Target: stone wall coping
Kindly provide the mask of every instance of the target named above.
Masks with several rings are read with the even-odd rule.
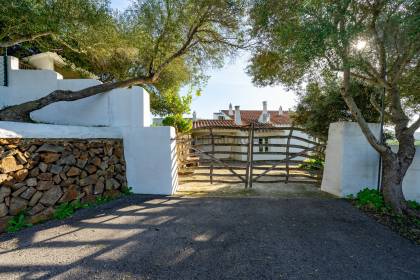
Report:
[[[31,123],[9,122],[0,121],[0,138],[35,138],[58,139],[99,139],[103,138],[112,139],[119,139],[123,138],[121,131],[115,127],[97,127],[75,126]]]

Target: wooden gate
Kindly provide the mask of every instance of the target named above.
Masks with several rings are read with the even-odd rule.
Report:
[[[297,183],[320,184],[322,177],[322,161],[325,145],[308,136],[307,132],[299,128],[291,127],[260,128],[252,124],[237,129],[236,133],[225,133],[220,129],[209,128],[204,132],[188,137],[177,138],[177,153],[183,155],[183,161],[179,162],[180,170],[180,183],[199,182],[222,183],[243,183],[246,188],[251,188],[254,182],[263,183]]]

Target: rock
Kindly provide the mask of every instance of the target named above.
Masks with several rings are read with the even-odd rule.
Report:
[[[57,164],[62,165],[72,165],[76,164],[76,160],[74,156],[75,155],[70,155],[60,159],[57,163]]]
[[[55,175],[53,179],[54,183],[57,185],[59,185],[62,180],[60,176],[59,175]]]
[[[25,180],[29,173],[30,172],[26,169],[22,169],[17,171],[12,175],[14,177],[17,182],[21,182]]]
[[[84,196],[81,200],[82,203],[95,203],[96,201],[96,196],[91,194],[89,195]]]
[[[93,187],[92,185],[88,185],[88,186],[83,187],[83,192],[87,194],[88,195],[92,195],[93,193]]]
[[[97,171],[97,167],[93,165],[90,164],[86,166],[85,170],[90,174],[92,174],[96,172]]]
[[[106,180],[106,188],[107,190],[118,189],[121,185],[118,181],[113,178]]]
[[[12,194],[13,197],[17,197],[19,196],[29,188],[27,187],[22,187],[20,188],[14,192]]]
[[[40,203],[41,203],[48,206],[52,206],[60,199],[63,194],[62,190],[61,190],[60,186],[54,186],[43,194],[42,198],[40,199]]]
[[[87,159],[78,159],[76,165],[78,167],[82,169],[85,167],[88,161]]]
[[[18,183],[15,182],[11,187],[13,191],[20,189],[22,187],[26,186],[26,184],[22,182]]]
[[[10,157],[6,157],[1,160],[0,161],[0,173],[8,173],[16,171],[24,168],[23,165],[17,163],[16,159],[12,156],[8,156]]]
[[[103,182],[102,181],[98,181],[95,185],[94,190],[94,194],[102,194],[104,190],[105,186]]]
[[[105,197],[116,198],[120,196],[121,194],[121,192],[117,190],[108,190],[104,192],[103,195]]]
[[[62,167],[59,165],[52,165],[50,171],[52,173],[57,175],[58,174],[62,171],[63,167]]]
[[[4,232],[8,226],[8,224],[9,220],[13,217],[9,216],[4,217],[0,218],[0,233]]]
[[[59,146],[48,144],[44,144],[35,152],[45,152],[56,153],[60,153],[64,151],[64,147],[63,146]]]
[[[51,173],[41,173],[38,177],[39,180],[47,181],[51,181],[53,177],[53,174]]]
[[[88,175],[86,171],[82,171],[80,175],[81,180],[82,179],[87,177]]]
[[[27,222],[31,224],[35,224],[48,220],[52,218],[54,213],[54,210],[51,206],[40,213],[36,214],[36,215],[28,217],[28,218]]]
[[[30,176],[33,177],[37,177],[39,174],[40,170],[37,166],[36,168],[33,168],[30,172]]]
[[[39,202],[37,205],[32,208],[32,209],[27,212],[28,214],[28,215],[32,216],[44,210],[45,208],[46,207],[41,204]]]
[[[60,202],[67,202],[75,200],[79,197],[80,193],[78,190],[78,187],[75,185],[70,185],[65,191],[63,196],[60,200]]]
[[[26,158],[20,151],[16,151],[15,158],[20,162],[18,163],[23,164],[27,163],[27,159]]]
[[[65,172],[64,171],[60,173],[59,176],[60,176],[62,180],[67,180],[67,177]]]
[[[41,158],[43,162],[47,163],[51,163],[55,162],[60,158],[60,154],[54,153],[43,153],[45,154],[41,154]]]
[[[65,180],[61,183],[61,186],[66,187],[67,187],[75,183],[76,182],[76,178],[75,177],[71,177]]]
[[[8,187],[4,186],[0,186],[0,202],[3,202],[6,197],[8,197],[11,193],[11,189]]]
[[[32,145],[27,151],[27,152],[32,153],[36,151],[38,147],[36,145]]]
[[[0,174],[0,184],[2,184],[2,183],[11,179],[13,178],[7,174]]]
[[[81,172],[81,170],[79,168],[75,167],[71,167],[67,173],[66,175],[69,177],[79,176]]]
[[[96,174],[92,174],[94,175],[91,175],[85,178],[81,179],[79,185],[80,183],[80,186],[94,185],[96,184],[98,180]]]
[[[6,216],[8,213],[8,208],[5,203],[0,203],[0,218]]]
[[[37,185],[37,179],[35,178],[28,178],[26,182],[27,186],[32,187],[36,187]]]
[[[20,196],[21,197],[27,200],[28,200],[36,193],[36,189],[33,187],[31,187],[29,188],[23,192]]]
[[[108,167],[108,163],[104,161],[99,165],[101,166],[99,166],[101,170],[106,170]]]
[[[23,210],[27,208],[28,202],[28,201],[19,197],[13,197],[10,202],[10,204],[9,211],[12,216],[16,215],[22,211]]]
[[[41,172],[47,172],[48,166],[48,165],[42,162],[43,163],[38,164],[40,165],[38,166]]]
[[[91,163],[96,166],[99,167],[101,164],[101,159],[99,157],[95,157],[95,158],[91,160]]]
[[[51,189],[54,185],[53,181],[39,181],[39,182],[36,188],[40,191],[47,190]]]
[[[32,197],[30,201],[29,202],[29,206],[33,206],[39,201],[42,196],[43,192],[39,191],[37,191]]]

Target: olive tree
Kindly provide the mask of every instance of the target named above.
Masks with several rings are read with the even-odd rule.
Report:
[[[104,9],[108,15],[105,20],[107,28],[100,32],[84,32],[94,26],[85,21],[74,22],[69,18],[68,26],[76,25],[75,29],[70,28],[56,29],[60,42],[88,61],[93,70],[101,68],[102,74],[109,70],[105,83],[75,91],[67,90],[56,90],[39,99],[4,108],[0,112],[0,120],[15,121],[30,121],[30,113],[53,103],[61,101],[73,101],[109,91],[116,88],[123,88],[137,85],[147,88],[155,87],[159,89],[165,89],[182,86],[185,79],[192,83],[200,83],[205,75],[203,73],[207,66],[221,66],[224,56],[232,54],[241,44],[241,29],[245,4],[238,0],[136,0],[125,12],[109,17],[110,11]],[[48,32],[48,23],[45,27],[31,29],[22,37],[4,30],[7,26],[2,26],[3,37],[0,42],[4,46],[36,40]],[[46,4],[57,3],[57,9],[62,9],[63,5],[58,5],[61,1],[27,1],[33,3],[43,3],[42,12]],[[76,0],[80,2],[88,2],[98,11],[102,11],[98,1]],[[32,12],[27,10],[27,14],[21,13],[15,14],[17,24]],[[115,71],[109,71],[111,65],[115,67]],[[81,28],[76,27],[83,22]]]
[[[257,84],[263,85],[279,83],[294,86],[316,76],[325,69],[339,73],[341,80],[341,95],[371,146],[382,156],[383,162],[382,190],[385,200],[399,213],[405,212],[414,213],[406,204],[402,190],[402,182],[415,154],[414,133],[420,126],[420,118],[414,115],[419,112],[420,68],[419,64],[420,44],[420,2],[413,0],[351,0],[329,1],[303,0],[291,1],[260,0],[253,1],[252,16],[253,34],[256,40],[255,54],[252,59],[249,71]],[[384,88],[386,92],[384,101],[386,117],[394,127],[399,144],[397,152],[392,151],[390,147],[373,133],[349,89],[352,79],[377,87]],[[378,91],[373,91],[370,99],[375,108],[379,107],[376,102]]]

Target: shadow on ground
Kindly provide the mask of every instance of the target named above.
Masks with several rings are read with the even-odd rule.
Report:
[[[96,208],[80,210],[73,218],[61,222],[53,221],[24,230],[14,235],[8,234],[0,237],[0,279],[175,279],[405,279],[420,279],[420,248],[406,240],[364,215],[345,201],[334,199],[304,198],[296,199],[274,198],[201,198],[156,197],[133,195]]]

